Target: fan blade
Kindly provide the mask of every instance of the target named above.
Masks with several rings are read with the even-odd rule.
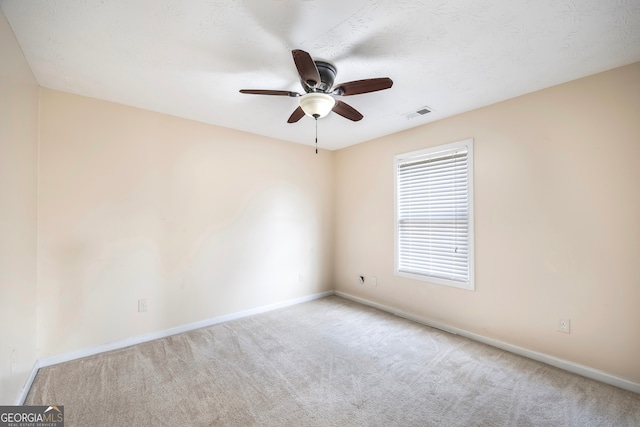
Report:
[[[298,107],[291,115],[288,120],[287,123],[294,123],[300,120],[305,114],[302,108]]]
[[[310,54],[305,51],[301,50],[293,50],[292,53],[295,64],[300,77],[305,82],[310,86],[314,87],[321,81],[319,73],[314,61],[311,57]]]
[[[266,90],[248,89],[240,90],[240,93],[248,94],[267,95],[284,96],[297,97],[301,95],[297,93],[289,91],[275,90]]]
[[[349,105],[341,101],[337,100],[332,110],[334,112],[350,120],[354,121],[358,121],[362,119],[363,115]]]
[[[354,81],[340,84],[334,88],[333,93],[337,95],[347,96],[372,92],[378,91],[391,88],[394,82],[388,77],[377,78]]]

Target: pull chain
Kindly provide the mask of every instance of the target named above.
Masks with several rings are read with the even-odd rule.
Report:
[[[317,126],[318,119],[319,118],[315,117],[315,141],[316,147],[315,152],[317,155],[318,151],[318,147],[317,149],[318,143],[317,134],[317,130],[318,124]]]

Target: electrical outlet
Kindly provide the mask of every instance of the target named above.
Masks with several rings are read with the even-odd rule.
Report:
[[[376,285],[377,287],[377,279],[376,277],[373,277],[369,280],[371,281],[371,285],[375,287]]]
[[[559,319],[558,326],[558,331],[569,334],[570,332],[570,319]]]
[[[139,299],[138,302],[138,312],[146,312],[148,309],[148,301],[145,297],[145,299]]]

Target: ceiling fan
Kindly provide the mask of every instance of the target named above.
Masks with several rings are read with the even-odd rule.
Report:
[[[334,81],[337,71],[335,65],[322,61],[314,61],[308,52],[299,49],[292,51],[293,59],[299,75],[301,84],[306,94],[280,90],[241,89],[240,93],[251,94],[299,97],[299,105],[289,118],[287,123],[294,123],[300,120],[305,114],[316,119],[324,117],[332,111],[343,117],[353,121],[358,121],[362,119],[363,115],[345,102],[335,99],[334,96],[348,96],[378,91],[392,87],[393,82],[389,77],[367,79],[348,82],[334,86]]]

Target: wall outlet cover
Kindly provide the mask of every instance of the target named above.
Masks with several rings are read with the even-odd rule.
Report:
[[[569,334],[570,332],[570,319],[559,319],[558,326],[558,331]]]

